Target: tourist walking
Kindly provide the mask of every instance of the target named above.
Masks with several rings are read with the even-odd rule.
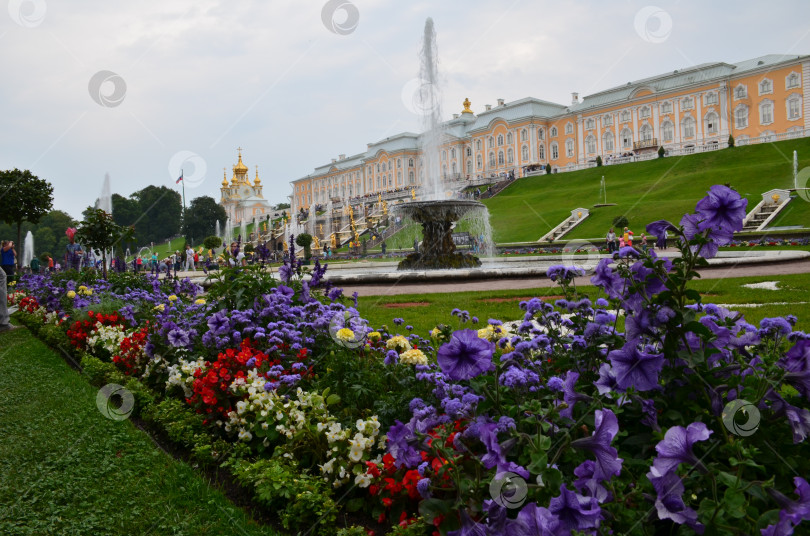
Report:
[[[606,241],[608,253],[614,253],[617,249],[616,240],[617,238],[613,228],[610,228],[606,236]]]
[[[648,247],[646,234],[642,232],[641,237],[641,244],[642,250],[645,254],[646,252]]]
[[[664,229],[663,232],[661,236],[657,237],[656,247],[660,250],[665,250],[667,246],[667,242],[668,232]]]
[[[191,247],[187,245],[185,250],[186,258],[185,271],[196,271],[195,265],[194,260],[195,262],[195,256],[194,252]]]
[[[0,262],[3,271],[9,278],[14,276],[15,270],[16,258],[17,254],[14,248],[14,241],[3,240],[0,248],[1,262]]]
[[[623,238],[626,246],[631,247],[632,247],[633,233],[628,227],[624,227],[622,238]]]
[[[65,269],[71,269],[80,270],[83,252],[81,246],[75,242],[75,238],[76,228],[68,228],[65,233],[70,243],[66,245],[65,260]]]
[[[8,311],[7,290],[7,273],[3,265],[4,270],[0,270],[0,332],[8,331],[16,328],[16,326],[10,324],[10,319]],[[3,241],[4,243],[3,248],[7,245],[7,241]]]

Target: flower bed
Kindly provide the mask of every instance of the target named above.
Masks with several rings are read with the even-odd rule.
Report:
[[[95,281],[86,276],[23,276],[13,297],[26,323],[55,345],[68,339],[91,378],[125,384],[136,395],[136,411],[203,464],[225,467],[289,532],[336,533],[336,522],[350,516],[357,526],[340,529],[342,534],[384,533],[386,527],[399,534],[657,534],[661,533],[792,534],[795,526],[810,518],[809,453],[806,440],[810,429],[810,336],[793,330],[795,317],[766,319],[754,327],[737,313],[701,301],[700,295],[687,287],[696,270],[740,229],[746,201],[728,187],[716,186],[678,226],[661,220],[646,228],[655,237],[665,230],[678,236],[682,257],[673,260],[627,248],[600,262],[592,280],[610,299],[582,297],[573,283],[580,270],[557,265],[548,271],[566,296],[552,304],[536,299],[521,301],[522,321],[506,324],[490,318],[480,330],[466,329],[471,316],[458,308],[452,312],[461,330],[441,324],[424,340],[396,318],[392,329],[368,326],[349,299],[323,282],[325,268],[316,263],[311,273],[293,263],[280,268],[281,284],[264,277],[261,266],[224,271],[205,299],[191,283],[147,279]],[[615,329],[623,316],[624,333]]]

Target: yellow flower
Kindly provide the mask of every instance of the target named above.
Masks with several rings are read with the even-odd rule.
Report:
[[[80,285],[77,290],[81,293],[87,289],[87,287],[83,285]]]
[[[173,295],[168,296],[169,301],[176,301],[178,299],[176,295],[172,294]]]
[[[390,338],[386,343],[386,349],[394,349],[400,352],[410,350],[411,346],[408,340],[404,336],[400,335],[395,336]]]
[[[441,332],[438,327],[435,327],[430,333],[431,337],[438,337]]]
[[[352,330],[348,328],[342,328],[336,332],[336,336],[339,340],[344,341],[349,341],[353,340],[355,336]]]
[[[16,281],[11,281],[6,284],[9,286],[14,286],[16,285]]]
[[[93,294],[93,290],[92,288],[88,288],[84,290],[85,295],[89,295],[88,296]]]
[[[417,349],[412,349],[405,352],[400,355],[400,360],[402,363],[414,365],[428,365],[428,360],[425,354],[421,350]]]
[[[156,310],[162,312],[164,311],[165,307],[165,305],[164,304],[160,304],[156,306],[155,305],[154,310]]]
[[[205,299],[200,298],[196,300],[195,301],[194,303],[198,305],[203,305],[207,302],[206,301]]]
[[[487,327],[479,329],[477,333],[478,337],[487,340],[491,340],[494,333],[494,329],[492,325],[487,325]]]
[[[374,331],[370,333],[369,332],[368,339],[374,342],[376,342],[380,340],[382,336],[379,332],[375,331]]]
[[[71,299],[75,298],[76,294],[76,292],[72,290],[71,290],[67,292],[67,296],[70,300]]]

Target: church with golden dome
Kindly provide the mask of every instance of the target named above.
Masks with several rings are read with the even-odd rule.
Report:
[[[232,176],[229,183],[225,169],[221,186],[221,199],[220,203],[225,209],[232,224],[239,224],[243,221],[250,222],[257,218],[262,219],[272,212],[272,205],[262,196],[262,186],[257,167],[255,177],[252,184],[248,175],[250,169],[242,162],[241,148],[238,148],[238,163],[232,167]]]

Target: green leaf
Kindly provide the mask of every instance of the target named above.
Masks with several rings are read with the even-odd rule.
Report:
[[[724,501],[723,508],[731,517],[739,519],[745,516],[745,511],[744,507],[745,503],[745,497],[741,491],[734,489],[727,489],[724,495]]]
[[[335,394],[330,394],[326,399],[326,404],[329,406],[336,405],[340,403],[341,399],[339,395]]]
[[[449,501],[433,498],[422,500],[419,504],[418,511],[427,523],[432,523],[435,518],[441,515],[445,515],[450,512],[451,504]]]

